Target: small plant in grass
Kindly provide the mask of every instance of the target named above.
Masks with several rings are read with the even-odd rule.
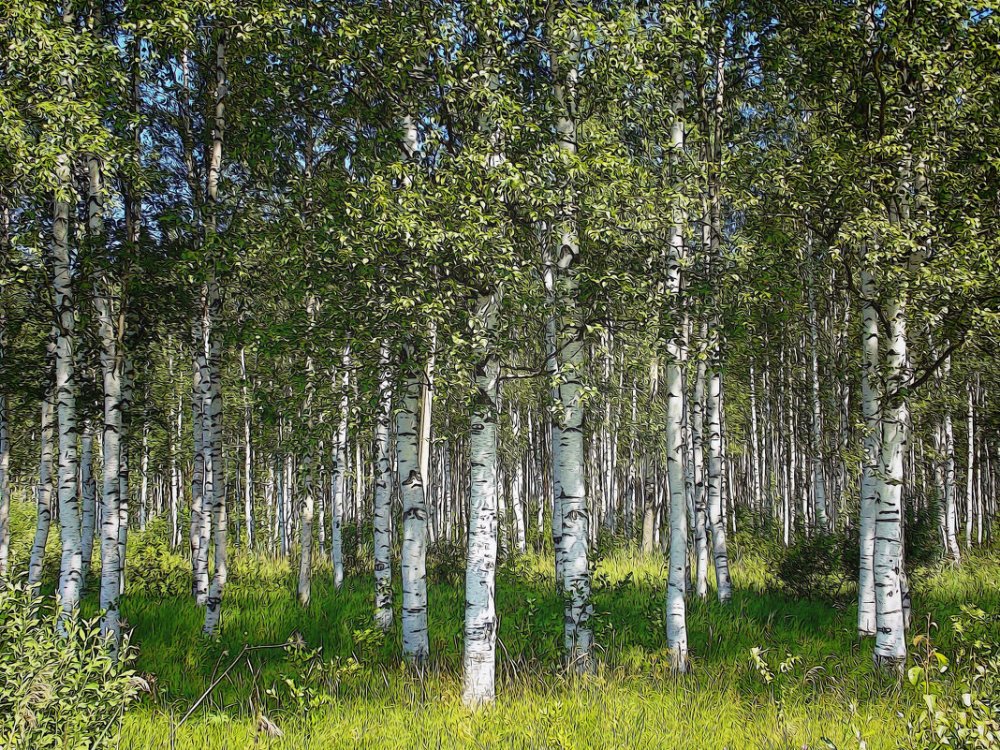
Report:
[[[140,593],[155,599],[188,594],[191,586],[191,572],[190,563],[177,551],[171,550],[167,542],[166,526],[163,519],[154,519],[144,532],[140,532],[130,544],[128,550],[126,582],[130,593]]]
[[[116,746],[122,715],[148,685],[131,669],[136,653],[125,639],[116,662],[109,654],[106,641],[100,636],[98,620],[70,619],[60,623],[57,608],[31,595],[23,582],[3,584],[0,592],[0,746],[6,750],[67,750],[109,748]]]
[[[839,539],[836,535],[815,532],[812,536],[799,535],[788,549],[784,551],[777,568],[777,577],[786,592],[799,599],[811,599],[836,597],[845,585],[845,579],[843,575],[842,550]]]
[[[907,672],[908,681],[922,696],[924,705],[911,725],[916,747],[928,750],[948,748],[960,750],[991,750],[1000,747],[1000,615],[987,613],[977,607],[962,605],[962,614],[952,617],[952,630],[958,642],[953,661],[936,649],[930,638],[930,628],[912,639],[917,662]]]

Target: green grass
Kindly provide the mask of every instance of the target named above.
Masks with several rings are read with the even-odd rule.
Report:
[[[202,612],[186,594],[186,563],[153,542],[160,530],[132,537],[131,581],[122,609],[139,649],[138,670],[151,676],[153,692],[125,717],[121,747],[143,748],[179,748],[508,748],[848,748],[889,749],[908,745],[907,721],[921,696],[871,667],[871,642],[859,642],[854,632],[855,612],[850,592],[835,602],[790,599],[770,584],[763,560],[736,555],[733,567],[735,596],[726,608],[713,599],[689,602],[688,623],[694,673],[681,679],[670,676],[663,632],[664,565],[661,557],[644,557],[631,550],[616,550],[597,562],[595,573],[595,628],[600,646],[600,667],[594,677],[569,680],[560,669],[562,601],[554,592],[549,560],[534,556],[504,566],[498,571],[497,606],[501,617],[497,705],[473,714],[460,701],[461,636],[464,593],[456,566],[438,565],[429,589],[432,662],[425,675],[412,675],[400,664],[398,632],[382,640],[371,630],[372,584],[364,570],[348,577],[342,590],[333,590],[329,568],[321,566],[314,577],[312,605],[301,609],[294,596],[295,574],[287,562],[237,555],[225,597],[222,635],[213,642],[201,637]],[[935,623],[931,636],[946,649],[950,642],[949,616],[971,601],[990,611],[1000,610],[1000,562],[988,557],[971,557],[960,570],[943,566],[916,577],[914,631]],[[244,647],[285,643],[292,635],[321,654],[311,661],[283,648],[250,651],[178,730],[177,721]],[[776,680],[767,685],[749,659],[752,647],[763,648]],[[274,738],[259,727],[262,713],[284,734]],[[308,693],[297,701],[285,677]],[[136,588],[139,583],[158,587],[155,595]],[[96,607],[91,595],[84,609]]]

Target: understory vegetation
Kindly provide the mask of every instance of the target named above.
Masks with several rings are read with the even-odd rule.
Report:
[[[385,634],[371,626],[370,549],[348,546],[350,565],[342,589],[335,590],[329,565],[319,563],[308,608],[296,604],[294,561],[240,553],[232,558],[228,604],[219,638],[202,637],[203,611],[188,596],[187,560],[162,544],[160,523],[131,540],[123,618],[137,648],[136,681],[112,683],[80,699],[76,710],[86,712],[115,691],[119,706],[143,696],[121,719],[120,747],[148,749],[421,747],[613,748],[626,746],[676,748],[995,748],[1000,691],[1000,562],[985,552],[959,567],[940,562],[915,570],[914,648],[904,678],[876,668],[856,632],[856,589],[852,583],[811,596],[790,592],[779,573],[822,545],[811,543],[793,547],[733,544],[733,601],[724,607],[713,597],[692,600],[687,614],[693,674],[671,676],[663,626],[664,558],[615,539],[599,544],[594,571],[595,629],[600,647],[597,672],[586,677],[567,676],[562,669],[562,598],[555,593],[550,557],[535,554],[506,556],[498,568],[496,596],[500,617],[497,705],[485,712],[470,712],[461,703],[462,559],[443,545],[429,550],[429,618],[433,658],[421,674],[403,668],[398,630]],[[31,509],[17,502],[13,539],[26,540]],[[14,650],[5,648],[3,701],[19,678],[10,671]],[[54,619],[42,617],[38,627],[54,634]],[[118,726],[120,715],[102,709],[100,716]],[[54,654],[68,649],[51,636],[48,643]],[[84,598],[85,614],[97,608],[92,596]],[[994,734],[976,739],[976,723]],[[358,539],[355,529],[345,529],[345,539]]]

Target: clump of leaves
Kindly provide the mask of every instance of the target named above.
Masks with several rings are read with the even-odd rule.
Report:
[[[987,613],[976,607],[963,605],[961,614],[952,617],[952,630],[959,643],[951,660],[935,648],[930,637],[930,631],[915,636],[913,640],[916,662],[907,672],[908,682],[922,694],[924,705],[911,724],[916,747],[928,750],[947,748],[959,750],[987,750],[1000,747],[1000,615]]]
[[[0,589],[0,745],[7,750],[67,749],[86,748],[93,750],[116,747],[122,716],[126,710],[149,685],[131,669],[136,653],[125,639],[115,660],[109,652],[108,643],[100,634],[98,621],[73,618],[60,620],[58,609],[35,596],[23,582],[7,582]]]

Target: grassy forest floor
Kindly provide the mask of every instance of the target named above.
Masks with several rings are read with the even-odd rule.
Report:
[[[714,599],[689,602],[688,623],[694,673],[681,679],[670,676],[662,621],[666,572],[663,559],[618,547],[599,553],[595,568],[595,625],[601,664],[594,677],[569,680],[560,673],[562,601],[554,591],[550,561],[538,555],[508,561],[498,570],[497,605],[501,617],[497,705],[473,714],[460,704],[463,557],[457,548],[439,547],[429,562],[430,639],[433,663],[422,677],[408,673],[399,662],[398,632],[385,637],[371,628],[372,582],[358,559],[342,590],[333,590],[329,568],[316,570],[310,607],[300,608],[295,597],[295,574],[288,562],[236,554],[232,562],[220,639],[207,642],[200,633],[204,615],[187,594],[189,569],[184,559],[164,547],[165,529],[158,525],[131,536],[124,615],[139,651],[136,669],[151,681],[152,693],[124,716],[122,748],[502,748],[865,748],[875,750],[914,746],[910,725],[923,703],[920,690],[872,668],[871,644],[856,639],[854,589],[843,585],[837,595],[814,599],[792,598],[782,592],[770,573],[770,564],[735,541],[733,553],[734,600],[724,608]],[[927,633],[943,652],[955,647],[950,619],[965,603],[1000,612],[1000,560],[986,556],[968,559],[961,569],[936,567],[914,574],[914,634]],[[21,505],[14,512],[14,545],[30,537],[31,510]],[[185,721],[183,717],[216,679],[218,684]],[[751,651],[760,648],[765,665],[753,661]],[[92,613],[97,607],[92,593],[84,605]],[[50,549],[49,571],[58,565]]]

